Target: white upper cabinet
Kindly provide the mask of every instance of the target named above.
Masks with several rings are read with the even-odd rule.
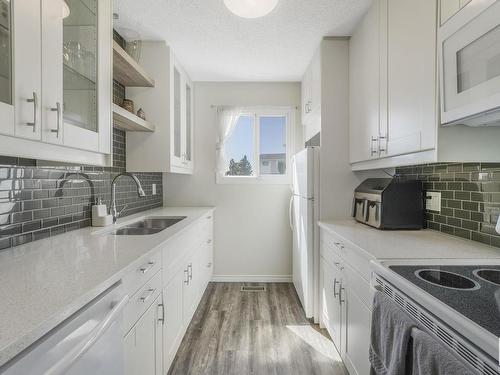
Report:
[[[41,84],[41,18],[40,0],[13,1],[14,31],[14,40],[13,44],[14,54],[14,88],[15,98],[14,102],[15,108],[15,136],[19,137],[39,140],[41,137],[41,94],[42,89]]]
[[[0,134],[14,134],[14,113],[15,111],[13,95],[13,50],[12,46],[13,36],[13,31],[12,27],[13,23],[13,1],[1,0],[0,3],[0,54],[0,116],[2,120],[0,123]]]
[[[155,86],[151,88],[127,88],[127,96],[141,105],[147,115],[148,120],[155,124],[155,132],[148,133],[131,132],[127,134],[127,170],[138,172],[159,172],[192,174],[194,158],[193,151],[193,113],[194,89],[190,78],[176,59],[171,50],[164,42],[142,42],[140,65],[155,77]]]
[[[301,107],[302,121],[304,128],[304,141],[308,140],[319,132],[320,132],[321,124],[321,60],[320,49],[318,49],[313,58],[303,77],[301,87],[302,103]]]
[[[111,150],[111,73],[112,11],[111,0],[24,0],[20,1],[2,1],[2,33],[4,53],[0,62],[0,112],[5,120],[0,127],[0,145],[4,154],[29,158],[88,164],[109,165]]]
[[[172,101],[173,109],[171,115],[171,119],[173,126],[171,126],[171,165],[181,170],[192,171],[193,167],[193,139],[192,135],[193,129],[193,86],[191,81],[180,65],[174,58],[173,60],[171,76],[173,83]]]
[[[63,81],[63,96],[64,144],[73,147],[97,152],[110,153],[111,149],[111,115],[112,39],[112,14],[110,1],[84,0],[67,0],[71,14],[63,20],[63,57],[62,61]]]
[[[435,0],[418,1],[410,0],[388,0],[387,67],[388,84],[387,91],[387,107],[388,131],[386,135],[381,132],[380,152],[382,156],[391,156],[405,154],[434,149],[436,145],[437,108],[436,47],[437,19],[437,5]]]
[[[381,56],[380,51],[380,1],[374,1],[368,12],[350,39],[349,63],[350,67],[349,72],[350,96],[349,101],[350,123],[350,159],[351,163],[368,160],[379,156],[378,147],[380,132],[380,60]]]
[[[409,0],[376,0],[352,36],[350,44],[350,159],[354,169],[379,168],[408,162],[408,159],[393,159],[402,155],[412,155],[410,160],[426,162],[430,156],[421,152],[436,149],[437,118],[436,47],[437,19],[437,0],[417,2]]]
[[[41,10],[42,14],[42,43],[43,47],[42,52],[42,85],[43,89],[41,106],[42,110],[42,122],[44,126],[42,134],[42,139],[47,142],[62,144],[64,135],[63,118],[62,112],[63,110],[63,60],[63,5],[62,0],[42,0],[42,6]]]

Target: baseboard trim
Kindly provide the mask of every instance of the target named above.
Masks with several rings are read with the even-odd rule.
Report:
[[[214,282],[266,282],[283,283],[287,283],[292,282],[292,275],[213,275],[212,280]]]

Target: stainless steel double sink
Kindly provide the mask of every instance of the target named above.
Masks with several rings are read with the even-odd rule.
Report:
[[[165,216],[163,217],[147,217],[139,221],[128,224],[112,232],[112,234],[117,235],[149,235],[157,233],[162,231],[168,228],[185,219],[187,216]]]

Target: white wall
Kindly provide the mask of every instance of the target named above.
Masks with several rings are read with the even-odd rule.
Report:
[[[256,106],[261,105],[296,106],[300,107],[300,83],[222,83],[200,82],[194,84],[194,107],[195,164],[194,174],[190,176],[170,174],[163,174],[164,204],[168,206],[216,206],[215,221],[215,269],[214,275],[220,279],[224,277],[229,281],[233,277],[238,280],[265,280],[290,279],[292,264],[292,237],[288,222],[288,204],[290,196],[290,189],[288,185],[216,185],[215,180],[216,154],[216,115],[212,105],[241,105]],[[295,144],[301,144],[300,133]]]

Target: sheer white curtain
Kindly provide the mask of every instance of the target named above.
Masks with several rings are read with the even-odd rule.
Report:
[[[224,175],[228,167],[226,162],[225,153],[225,144],[230,137],[242,112],[242,108],[232,107],[219,107],[217,110],[217,143],[216,147],[217,155],[217,159],[216,172],[219,174]]]

